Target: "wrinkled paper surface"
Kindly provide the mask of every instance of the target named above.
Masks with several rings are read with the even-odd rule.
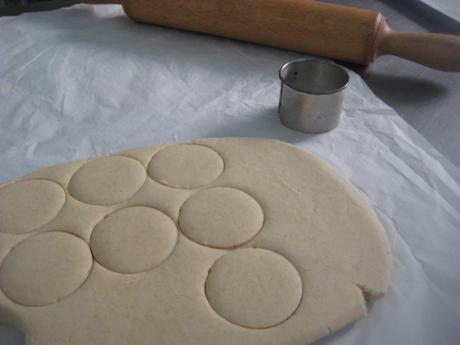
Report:
[[[438,11],[450,18],[454,20],[460,24],[460,4],[458,0],[410,0],[418,2],[417,1],[421,2]]]
[[[168,143],[201,137],[246,136],[277,138],[314,152],[334,166],[368,196],[388,234],[394,254],[394,270],[389,291],[386,297],[371,304],[368,316],[320,343],[347,345],[388,344],[451,345],[460,343],[460,173],[390,108],[373,95],[361,79],[354,74],[346,97],[343,118],[338,129],[322,135],[308,135],[283,128],[277,117],[279,90],[278,70],[281,65],[302,55],[265,47],[134,23],[123,15],[121,7],[77,5],[72,8],[0,18],[0,181],[5,181],[52,164],[151,144]],[[2,327],[0,331],[0,344],[21,344],[13,334]]]

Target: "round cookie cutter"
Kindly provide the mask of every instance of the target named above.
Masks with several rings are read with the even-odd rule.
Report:
[[[279,77],[281,81],[281,89],[278,113],[281,123],[291,129],[308,133],[319,133],[329,131],[337,127],[340,121],[340,116],[342,111],[344,95],[350,79],[348,72],[343,68],[334,63],[322,60],[307,58],[289,62],[282,66],[279,72]]]

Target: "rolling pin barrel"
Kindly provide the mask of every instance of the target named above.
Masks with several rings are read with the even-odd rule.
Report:
[[[204,33],[286,49],[311,54],[319,55],[362,64],[369,64],[373,58],[372,45],[382,17],[379,13],[367,10],[303,0],[148,0],[127,0],[122,2],[126,14],[136,21]]]
[[[408,59],[433,68],[448,71],[460,71],[460,36],[424,33],[402,33],[393,31],[389,28],[381,14],[375,11],[308,0],[82,0],[89,3],[121,3],[127,15],[136,21],[203,33],[260,44],[367,65],[382,55],[394,55]]]

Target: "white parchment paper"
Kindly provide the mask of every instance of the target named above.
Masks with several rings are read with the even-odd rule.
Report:
[[[460,24],[460,4],[459,0],[415,0],[423,3],[427,5],[433,9],[438,11]],[[411,0],[409,1],[415,1]]]
[[[390,289],[386,297],[372,304],[368,316],[335,335],[324,340],[323,344],[357,345],[380,344],[454,345],[460,342],[460,173],[390,108],[375,97],[359,77],[353,73],[346,100],[342,123],[338,129],[322,135],[308,135],[283,128],[277,117],[279,91],[278,70],[282,64],[301,55],[269,48],[134,23],[124,16],[119,6],[95,6],[79,5],[68,9],[27,14],[12,18],[0,18],[0,182],[51,164],[156,143],[169,143],[198,137],[249,136],[277,138],[313,151],[334,166],[369,197],[387,231],[394,253],[394,270]],[[4,328],[0,328],[0,344],[21,344]]]

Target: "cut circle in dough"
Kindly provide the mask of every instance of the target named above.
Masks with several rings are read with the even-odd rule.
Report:
[[[177,228],[173,220],[160,211],[149,207],[130,207],[114,212],[97,224],[91,236],[90,246],[97,261],[111,271],[128,274],[146,272],[157,266],[169,256],[174,248],[177,240]]]
[[[141,188],[145,181],[146,177],[146,172],[141,163],[134,159],[120,156],[111,156],[95,159],[84,165],[74,174],[69,183],[69,193],[76,199],[82,202],[95,205],[113,205],[124,201],[132,196]]]
[[[156,181],[162,184],[172,187],[188,189],[192,189],[204,186],[214,181],[222,172],[224,168],[224,163],[220,155],[212,149],[201,145],[189,144],[179,144],[166,147],[154,155],[149,166],[149,175]]]
[[[66,197],[64,191],[61,186],[54,182],[47,180],[30,179],[10,184],[0,189],[0,232],[6,233],[21,234],[30,232],[50,222],[57,215],[64,205]]]
[[[52,213],[36,216],[37,223],[20,229],[36,229],[33,235],[13,235],[2,232],[5,222],[0,218],[0,319],[23,328],[26,337],[36,345],[73,344],[121,345],[127,342],[138,345],[157,344],[243,345],[306,345],[332,333],[366,315],[365,298],[372,300],[383,296],[389,286],[391,271],[391,249],[384,230],[366,197],[331,167],[313,154],[279,141],[244,138],[216,138],[169,146],[174,151],[181,146],[208,148],[222,159],[226,169],[219,175],[203,168],[202,176],[213,176],[206,188],[186,189],[160,184],[148,177],[145,168],[166,146],[153,146],[131,150],[104,158],[89,159],[90,163],[72,162],[38,171],[21,180],[41,179],[49,181],[71,181],[56,187]],[[29,211],[22,203],[23,182],[14,181],[0,188],[0,215],[12,215],[11,224],[22,224]],[[44,203],[41,181],[34,190],[36,200]],[[196,181],[184,167],[186,181]],[[121,202],[113,206],[94,206],[91,202],[109,204]],[[6,197],[9,186],[21,187]],[[72,233],[44,233],[61,229]],[[9,200],[18,200],[11,210]],[[197,177],[201,170],[191,169]],[[168,168],[172,176],[179,176]]]
[[[185,201],[180,211],[179,220],[180,228],[187,237],[200,244],[216,248],[233,248],[242,245],[255,237],[262,227],[264,222],[264,215],[262,209],[256,200],[247,194],[237,189],[225,187],[216,187],[197,192]]]
[[[295,267],[284,257],[274,252],[263,249],[248,248],[238,250],[222,257],[212,266],[205,285],[207,299],[214,310],[225,319],[237,325],[248,328],[260,329],[273,327],[286,321],[295,311],[299,305],[302,298],[302,281]]]
[[[0,286],[5,295],[18,304],[26,306],[43,306],[57,302],[77,290],[85,281],[92,267],[92,257],[91,252],[86,242],[74,235],[63,232],[45,232],[31,237],[21,242],[12,249],[0,266]]]

